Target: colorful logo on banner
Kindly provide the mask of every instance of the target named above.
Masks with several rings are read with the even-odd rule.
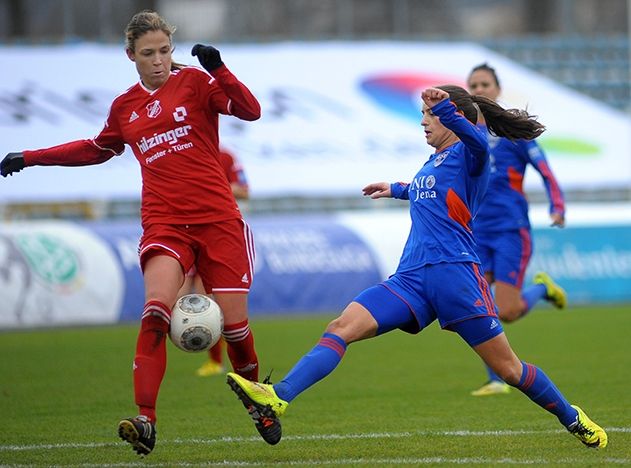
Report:
[[[586,157],[594,157],[601,154],[601,148],[596,144],[574,137],[562,137],[553,135],[547,136],[544,135],[540,140],[538,140],[544,150],[549,153],[561,156],[571,156],[583,158]]]
[[[466,83],[454,76],[413,73],[391,73],[365,78],[360,83],[360,89],[373,101],[381,107],[405,119],[420,122],[421,118],[420,110],[422,105],[420,95],[423,89],[443,84],[453,84],[466,88]],[[545,151],[556,156],[587,157],[599,156],[601,149],[598,145],[574,136],[544,135],[539,141]]]
[[[391,73],[365,78],[360,83],[360,89],[379,106],[404,118],[420,122],[421,118],[421,100],[420,95],[423,89],[430,87],[448,83],[460,86],[465,86],[461,79],[454,76],[416,73]]]
[[[34,233],[36,234],[22,234],[15,237],[16,242],[32,269],[48,286],[64,289],[75,287],[80,275],[80,264],[76,253],[73,248],[65,243],[62,239],[46,234]]]

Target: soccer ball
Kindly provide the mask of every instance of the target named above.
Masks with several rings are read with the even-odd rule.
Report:
[[[200,294],[190,294],[181,297],[176,303],[172,311],[169,335],[173,343],[182,350],[188,352],[200,352],[208,349],[219,341],[223,328],[223,315],[218,305],[210,297]]]

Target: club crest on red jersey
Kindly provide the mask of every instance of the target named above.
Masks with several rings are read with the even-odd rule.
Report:
[[[147,116],[150,118],[155,118],[160,114],[162,109],[160,105],[160,101],[156,100],[146,106],[147,112]]]

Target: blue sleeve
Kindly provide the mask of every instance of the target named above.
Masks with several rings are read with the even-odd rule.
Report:
[[[565,205],[563,193],[548,163],[544,153],[539,145],[533,140],[524,140],[521,144],[527,155],[528,160],[541,176],[546,189],[549,201],[549,212],[554,213],[565,214]]]
[[[445,99],[431,108],[432,113],[439,117],[440,121],[445,127],[454,132],[463,143],[466,149],[465,153],[467,166],[469,174],[474,177],[480,175],[488,161],[490,152],[486,135],[480,128],[470,122],[462,115],[457,112],[457,108],[449,99]]]
[[[409,183],[397,182],[396,183],[392,183],[390,187],[391,189],[392,198],[402,199],[405,200],[409,200]]]

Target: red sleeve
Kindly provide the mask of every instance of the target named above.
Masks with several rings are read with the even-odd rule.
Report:
[[[224,65],[213,71],[213,79],[210,83],[215,83],[218,85],[215,92],[212,92],[210,96],[210,105],[219,112],[224,114],[233,115],[243,120],[252,121],[259,119],[261,115],[261,108],[259,103],[250,90],[233,75],[225,65]]]
[[[81,166],[99,164],[104,162],[116,155],[122,154],[124,147],[116,119],[113,115],[113,109],[111,109],[103,129],[95,138],[88,140],[78,140],[47,148],[23,152],[26,167],[38,165],[45,166],[55,165],[64,166]]]
[[[108,160],[117,154],[109,150],[104,150],[96,146],[93,140],[79,140],[48,148],[29,151],[29,150],[23,152],[26,166],[33,166],[37,165],[44,166],[56,165],[63,166],[81,166],[99,164]]]

